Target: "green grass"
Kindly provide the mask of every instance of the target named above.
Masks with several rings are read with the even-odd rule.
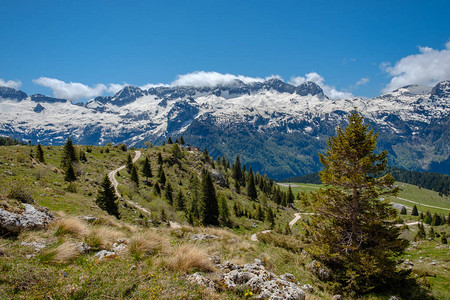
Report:
[[[398,182],[396,183],[400,188],[399,196],[388,198],[393,202],[405,205],[405,207],[411,208],[415,205],[417,206],[418,210],[424,212],[429,211],[432,213],[436,212],[436,213],[447,216],[450,211],[450,197],[446,196],[441,196],[436,192],[405,183]],[[295,196],[300,192],[304,192],[308,193],[324,186],[321,185],[313,184],[298,184],[294,183],[290,185]],[[289,184],[283,184],[279,187],[286,192]],[[441,208],[428,207],[420,204],[422,204],[439,207]],[[405,200],[417,202],[418,204],[413,203]],[[445,208],[447,209],[440,209]]]
[[[264,200],[259,190],[259,201],[250,201],[243,186],[240,193],[235,192],[231,171],[215,164],[228,180],[230,188],[216,186],[216,193],[225,196],[231,216],[231,228],[223,229],[185,226],[187,221],[184,211],[178,211],[162,196],[153,194],[153,188],[144,184],[142,174],[140,187],[136,189],[125,169],[118,174],[119,189],[123,197],[137,203],[151,211],[151,218],[120,200],[121,219],[117,220],[100,210],[94,202],[102,177],[125,163],[128,154],[134,155],[134,150],[123,151],[113,146],[101,147],[90,146],[91,151],[86,154],[88,161],[75,166],[78,178],[75,183],[76,193],[67,191],[68,183],[64,182],[64,172],[61,168],[62,147],[44,147],[46,164],[40,164],[30,157],[30,152],[35,151],[35,147],[25,146],[0,147],[0,201],[9,201],[7,195],[11,186],[18,186],[32,196],[37,203],[57,213],[63,219],[88,215],[100,218],[95,225],[86,225],[90,231],[87,235],[62,233],[54,226],[47,230],[28,232],[15,239],[0,239],[0,251],[3,255],[0,260],[0,299],[43,298],[66,299],[99,298],[162,299],[239,299],[240,295],[227,290],[212,294],[204,288],[187,282],[182,271],[169,268],[169,260],[180,245],[191,245],[203,249],[210,255],[217,255],[224,261],[229,260],[241,264],[252,262],[256,258],[262,259],[268,270],[277,274],[291,273],[303,284],[311,284],[316,289],[309,299],[326,299],[332,296],[328,284],[322,282],[310,273],[307,266],[312,260],[303,252],[299,253],[295,245],[301,242],[302,225],[300,221],[295,225],[291,235],[280,235],[286,224],[294,217],[295,209],[278,207],[269,199]],[[166,251],[149,254],[123,254],[110,260],[98,261],[93,256],[95,251],[59,262],[54,261],[55,251],[65,243],[87,242],[99,249],[110,249],[110,245],[102,241],[102,231],[106,227],[129,240],[143,230],[155,230],[169,241]],[[192,173],[200,176],[202,168],[208,165],[202,158],[202,154],[183,152],[184,156],[174,165],[170,145],[169,146],[141,149],[142,157],[137,163],[139,172],[145,156],[150,158],[153,175],[149,180],[153,183],[157,180],[157,156],[160,151],[164,161],[163,166],[167,179],[171,182],[175,195],[181,190],[186,200],[186,206],[190,204],[189,179]],[[425,263],[414,263],[418,273],[433,271],[436,277],[425,276],[433,285],[433,293],[440,299],[448,298],[448,249],[438,249],[437,241],[423,241],[418,249],[412,248],[407,254],[415,261],[425,254],[441,262],[441,267],[433,269]],[[263,242],[250,242],[251,234],[270,228],[268,223],[244,216],[234,217],[232,206],[236,202],[253,216],[259,204],[271,207],[276,214],[275,231]],[[441,198],[436,193],[405,184],[399,197],[431,205],[448,207],[448,197]],[[33,258],[25,258],[30,254],[36,254],[33,247],[20,245],[24,241],[43,241],[49,246]],[[219,240],[191,242],[189,235],[200,232],[219,235]],[[321,185],[306,184],[292,185],[293,193],[316,191]],[[169,220],[185,225],[180,230],[171,230],[161,219],[162,208]],[[404,238],[413,239],[416,227],[411,226],[410,230],[403,233]],[[368,295],[361,299],[389,299],[384,295]],[[447,225],[439,227],[438,231],[450,231]],[[76,146],[78,151],[87,151],[86,146]],[[142,226],[147,219],[154,222]],[[416,220],[408,215],[402,218]],[[296,200],[296,206],[300,208],[300,203]]]

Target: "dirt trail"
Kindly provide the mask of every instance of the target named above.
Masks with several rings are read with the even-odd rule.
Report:
[[[290,228],[292,228],[295,224],[297,221],[301,219],[302,215],[311,215],[315,213],[295,213],[294,215],[295,217],[289,223]],[[251,237],[251,241],[258,241],[257,236],[258,233],[267,233],[271,231],[272,230],[265,230],[260,232],[259,232],[252,235]]]
[[[124,165],[110,172],[108,175],[109,178],[114,187],[115,193],[117,197],[122,198],[125,202],[149,216],[151,216],[151,212],[146,209],[137,203],[127,199],[123,198],[122,197],[117,189],[118,183],[115,177],[117,173],[118,172],[122,170],[127,166]],[[137,150],[135,152],[135,156],[132,161],[134,164],[141,156],[141,151]]]

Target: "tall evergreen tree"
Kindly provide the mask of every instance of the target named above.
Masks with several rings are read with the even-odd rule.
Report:
[[[418,210],[416,205],[414,205],[411,213],[412,216],[418,216],[419,215]]]
[[[41,163],[44,163],[45,164],[44,152],[41,144],[39,143],[38,143],[36,151],[37,160]]]
[[[186,208],[185,199],[181,190],[179,190],[177,194],[176,201],[177,210],[184,211]]]
[[[252,200],[256,200],[258,195],[257,196],[257,192],[255,184],[254,176],[251,168],[250,167],[249,175],[247,181],[247,194],[251,199]]]
[[[98,206],[109,214],[115,216],[116,218],[120,218],[119,209],[117,202],[117,197],[115,193],[114,188],[108,176],[106,174],[104,178],[101,183],[101,185],[97,197],[95,201]]]
[[[170,136],[169,137],[167,143],[168,145],[173,144],[173,142]]]
[[[151,167],[150,165],[148,156],[146,156],[146,157],[143,164],[142,169],[143,174],[146,178],[147,182],[148,182],[149,177],[152,177],[152,172]]]
[[[155,195],[159,195],[161,194],[161,190],[160,186],[158,182],[155,182],[154,186],[153,187],[153,192]]]
[[[171,185],[169,181],[166,186],[165,193],[165,197],[170,205],[173,205],[173,190]]]
[[[178,144],[176,142],[174,145],[173,143],[172,149],[172,153],[176,159],[181,159],[182,157],[182,153],[180,148]]]
[[[132,168],[133,168],[133,164],[132,159],[130,154],[128,153],[126,164],[126,168],[128,173],[131,174]]]
[[[73,163],[78,161],[76,154],[76,151],[71,138],[69,137],[66,142],[63,148],[63,155],[62,159],[61,164],[63,168],[67,168],[69,163],[69,162]]]
[[[164,186],[166,182],[166,178],[165,173],[162,167],[161,165],[158,171],[158,179],[160,184]]]
[[[387,150],[377,155],[375,152],[377,135],[364,124],[363,118],[357,111],[353,111],[348,118],[349,123],[345,130],[338,126],[336,136],[330,138],[327,143],[327,150],[325,154],[319,154],[320,161],[325,168],[320,173],[322,183],[330,187],[312,194],[311,206],[315,214],[311,216],[310,226],[305,226],[310,234],[307,238],[309,245],[307,249],[313,257],[333,270],[334,277],[345,289],[360,292],[366,292],[374,288],[383,287],[399,278],[397,270],[397,259],[404,251],[408,244],[406,240],[399,239],[400,230],[392,221],[396,215],[396,211],[387,200],[380,200],[380,196],[396,195],[399,188],[394,186],[395,179],[389,174],[380,175],[387,165]]]
[[[157,157],[157,161],[159,165],[162,165],[163,163],[163,159],[161,153],[162,152],[159,152]]]
[[[225,225],[229,224],[230,220],[230,214],[226,199],[224,195],[220,195],[219,198],[219,219],[220,223]]]
[[[77,178],[71,161],[68,161],[67,164],[67,168],[65,174],[64,180],[68,182],[71,182],[76,181]]]
[[[237,155],[234,163],[232,167],[232,175],[233,179],[240,183],[241,183],[242,177],[242,169],[240,161],[239,156]]]
[[[407,210],[405,206],[402,206],[400,213],[400,214],[405,215],[407,214]]]
[[[138,186],[139,188],[139,177],[136,166],[133,163],[130,176],[131,181],[135,183],[137,188]]]
[[[288,189],[287,196],[287,202],[288,206],[289,204],[293,204],[295,199],[294,195],[292,191],[291,185],[290,184]]]
[[[202,182],[202,221],[203,225],[215,225],[213,226],[219,225],[218,219],[219,215],[219,210],[218,203],[215,190],[212,179],[210,173],[206,171],[203,175]]]
[[[180,138],[180,143],[181,145],[185,145],[185,141],[182,135]]]

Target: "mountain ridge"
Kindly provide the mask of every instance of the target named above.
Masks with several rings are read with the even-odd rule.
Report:
[[[62,144],[69,135],[78,143],[102,145],[108,143],[125,143],[130,146],[142,146],[146,140],[159,145],[170,136],[183,136],[187,142],[209,150],[214,157],[224,155],[232,159],[238,153],[245,164],[254,166],[255,171],[266,173],[276,179],[307,174],[318,170],[320,166],[316,153],[324,151],[328,137],[334,135],[336,127],[345,125],[347,114],[356,107],[379,135],[379,149],[390,151],[390,164],[408,169],[428,171],[447,169],[450,151],[446,141],[450,140],[449,122],[450,81],[440,82],[432,88],[410,85],[371,99],[357,97],[335,100],[328,98],[317,84],[307,81],[295,87],[275,77],[263,82],[244,83],[238,79],[226,84],[209,87],[175,86],[161,86],[144,89],[137,87],[127,86],[112,96],[94,98],[84,103],[73,103],[67,100],[39,95],[28,96],[24,93],[13,89],[0,87],[0,134],[47,144]]]

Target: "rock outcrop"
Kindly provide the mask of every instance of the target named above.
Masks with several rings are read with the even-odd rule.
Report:
[[[224,289],[234,291],[238,288],[244,287],[252,292],[254,299],[278,299],[301,300],[305,299],[305,293],[302,289],[293,275],[287,273],[283,275],[279,276],[266,270],[261,260],[255,259],[254,264],[246,264],[242,266],[229,262],[216,265],[221,270],[218,274],[218,278],[214,281],[198,273],[193,274],[186,277],[188,281],[196,283],[207,287],[213,290]]]
[[[47,209],[40,207],[36,207],[30,204],[23,203],[24,210],[20,213],[16,213],[8,211],[0,207],[0,230],[8,234],[17,234],[22,231],[25,230],[41,229],[46,228],[48,224],[56,218]]]

